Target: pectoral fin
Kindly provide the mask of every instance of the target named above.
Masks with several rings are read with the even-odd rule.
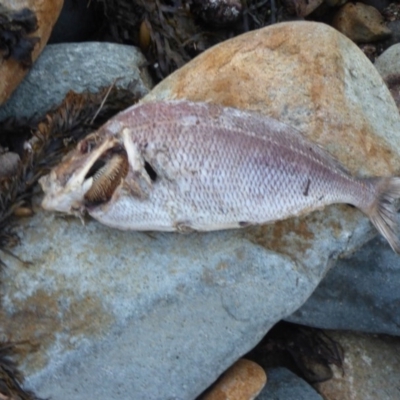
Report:
[[[137,144],[133,142],[131,136],[131,131],[127,128],[122,129],[122,137],[124,146],[127,153],[128,159],[131,169],[133,173],[141,176],[146,182],[148,186],[152,186],[152,184],[155,180],[156,173],[150,164],[144,158],[141,150]]]

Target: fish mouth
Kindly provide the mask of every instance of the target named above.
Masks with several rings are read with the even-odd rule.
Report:
[[[117,188],[128,173],[129,165],[126,151],[121,147],[115,147],[100,156],[94,163],[85,176],[85,182],[91,179],[92,183],[90,189],[85,193],[84,198],[86,207],[93,207],[108,202],[112,197]]]
[[[128,156],[121,142],[114,137],[103,140],[93,133],[78,143],[77,147],[56,167],[46,176],[42,177],[39,181],[45,194],[42,203],[44,209],[64,212],[75,215],[82,215],[87,208],[100,205],[110,201],[115,191],[128,173],[129,167]]]

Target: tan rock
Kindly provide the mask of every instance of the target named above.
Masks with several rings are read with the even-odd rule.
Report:
[[[338,32],[324,24],[309,22],[289,22],[278,24],[242,35],[213,47],[199,56],[157,85],[142,101],[185,98],[194,101],[207,101],[234,107],[253,110],[270,116],[295,127],[312,140],[318,142],[354,173],[358,172],[365,175],[386,175],[400,173],[400,159],[393,153],[393,146],[400,145],[400,137],[392,131],[393,125],[399,127],[400,120],[394,101],[376,70],[358,47]]]
[[[63,5],[63,0],[21,0],[17,2],[13,0],[2,0],[2,6],[12,10],[20,10],[24,8],[28,8],[36,14],[38,29],[28,35],[31,37],[35,37],[39,38],[32,52],[32,61],[35,61],[46,44],[56,21],[59,15]],[[24,77],[29,69],[25,67],[18,61],[12,58],[0,59],[0,75],[2,78],[0,81],[0,104],[5,102]]]
[[[334,27],[352,40],[357,43],[366,43],[381,40],[391,35],[390,29],[386,26],[383,17],[376,8],[360,3],[347,3],[339,9],[334,18],[332,24]]]
[[[329,334],[334,340],[340,343],[344,350],[345,357],[344,362],[343,371],[332,365],[334,376],[331,380],[314,385],[325,400],[341,400],[345,399],[352,400],[390,400],[399,398],[400,352],[400,338],[396,337],[382,336],[376,336],[347,332],[334,332]]]
[[[246,359],[240,359],[224,373],[211,389],[200,399],[205,400],[253,400],[261,392],[267,381],[267,377],[263,368],[254,362]]]

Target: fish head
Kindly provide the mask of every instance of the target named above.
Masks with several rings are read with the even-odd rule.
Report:
[[[117,185],[128,172],[128,163],[123,144],[116,136],[110,136],[93,133],[78,143],[76,147],[62,159],[61,163],[51,170],[49,174],[40,178],[39,182],[44,192],[44,197],[42,201],[42,207],[47,210],[62,212],[78,216],[82,215],[86,210],[87,205],[104,202],[110,199]]]

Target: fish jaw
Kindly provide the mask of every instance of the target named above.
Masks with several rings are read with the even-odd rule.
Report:
[[[86,193],[91,187],[93,182],[92,177],[81,183],[72,176],[67,185],[63,187],[59,183],[54,170],[48,175],[42,177],[39,182],[45,194],[43,199],[41,205],[45,210],[62,212],[75,215],[82,215],[84,212],[83,200]]]
[[[85,195],[91,188],[93,184],[93,177],[86,178],[89,171],[98,159],[108,150],[119,144],[119,141],[114,137],[108,137],[99,144],[96,143],[95,135],[89,135],[86,139],[82,140],[73,151],[64,158],[62,162],[47,175],[42,177],[39,182],[45,194],[41,204],[44,209],[51,211],[57,211],[79,216],[85,213]]]

